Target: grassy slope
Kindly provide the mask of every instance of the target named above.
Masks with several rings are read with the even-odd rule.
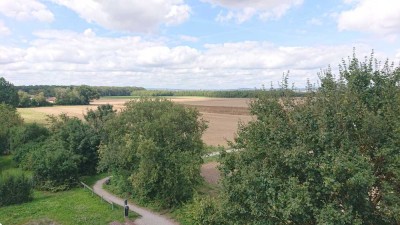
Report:
[[[113,221],[124,221],[123,214],[123,208],[114,206],[116,207],[112,211],[110,204],[101,201],[101,199],[97,196],[92,196],[89,191],[81,188],[77,188],[69,191],[54,193],[39,191],[34,191],[34,201],[18,205],[14,205],[0,208],[0,224],[15,225],[26,224],[35,221],[53,221],[58,224],[69,225],[73,225],[78,224],[87,225],[107,224]],[[20,171],[20,169],[15,168],[15,164],[12,160],[12,156],[0,156],[0,167],[1,171],[6,172]],[[90,177],[86,177],[85,180],[90,184],[94,183],[97,178],[101,178],[106,175],[102,174],[101,175]],[[135,214],[131,213],[130,215],[136,216]]]

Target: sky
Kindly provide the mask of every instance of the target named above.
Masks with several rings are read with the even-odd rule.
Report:
[[[357,56],[362,59],[373,51],[376,58],[382,61],[388,59],[398,65],[400,58],[400,0],[172,0],[0,0],[0,75],[16,85],[79,85],[84,84],[98,86],[135,86],[164,89],[224,89],[276,87],[284,74],[289,73],[289,82],[298,88],[304,88],[308,80],[318,85],[318,76],[330,66],[335,73],[341,61],[353,55],[354,49]]]

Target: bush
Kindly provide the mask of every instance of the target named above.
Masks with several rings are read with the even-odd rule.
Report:
[[[21,126],[13,127],[10,131],[10,135],[9,142],[10,150],[13,155],[13,159],[21,166],[29,168],[29,166],[25,164],[25,158],[29,155],[31,151],[38,149],[44,140],[49,136],[49,132],[47,128],[43,126],[33,123],[35,124],[25,124]]]
[[[9,205],[14,204],[19,204],[30,201],[32,200],[33,186],[32,179],[27,177],[21,173],[16,173],[14,174],[5,174],[0,175],[0,207]]]
[[[33,167],[33,174],[36,187],[42,190],[48,190],[53,192],[66,190],[72,188],[70,187],[76,186],[79,174],[78,162],[79,162],[78,156],[69,151],[64,150],[61,143],[57,141],[53,140],[49,140],[41,149],[32,153]]]
[[[223,155],[221,164],[222,176],[222,189],[221,193],[223,216],[231,224],[362,224],[369,225],[400,224],[400,157],[399,153],[400,135],[400,92],[399,88],[400,76],[400,68],[394,68],[388,63],[381,65],[372,58],[362,62],[353,57],[348,64],[344,63],[340,69],[339,80],[335,78],[328,69],[321,79],[321,87],[315,91],[309,88],[309,95],[300,102],[288,95],[283,98],[263,96],[251,104],[251,111],[256,119],[245,126],[240,126],[234,149],[244,149],[237,153]]]

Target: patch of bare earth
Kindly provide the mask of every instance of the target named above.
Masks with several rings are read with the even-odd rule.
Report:
[[[220,178],[220,173],[217,167],[218,167],[219,163],[217,162],[212,162],[204,164],[203,164],[201,168],[201,175],[205,180],[208,183],[213,184],[217,184]]]

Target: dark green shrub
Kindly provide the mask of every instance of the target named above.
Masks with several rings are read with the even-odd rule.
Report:
[[[0,175],[0,207],[9,205],[14,204],[18,204],[26,202],[32,200],[33,186],[32,179],[20,173],[14,174],[4,174]]]
[[[33,152],[32,156],[33,160],[33,175],[36,187],[42,190],[47,190],[55,192],[70,189],[71,187],[76,186],[79,174],[78,162],[79,162],[78,156],[69,151],[67,151],[62,148],[62,144],[58,141],[53,140],[49,140],[40,150]]]

